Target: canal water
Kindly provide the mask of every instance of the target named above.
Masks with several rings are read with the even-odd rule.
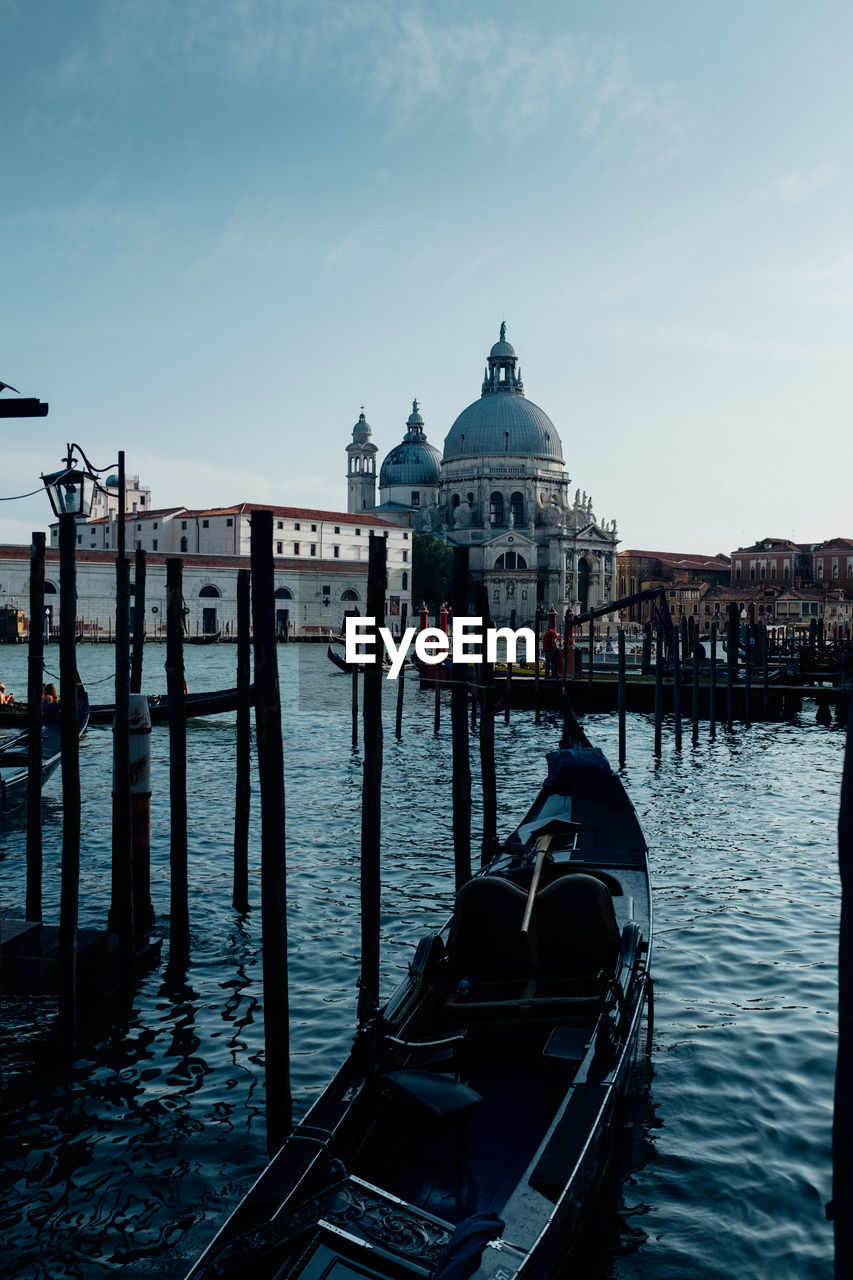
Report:
[[[652,754],[653,727],[645,716],[630,716],[624,780],[650,844],[655,898],[655,1022],[651,1067],[641,1075],[615,1179],[593,1221],[574,1277],[673,1280],[750,1276],[751,1280],[830,1280],[833,1238],[823,1208],[831,1193],[830,1141],[836,1040],[836,965],[839,904],[836,827],[844,742],[841,730],[816,726],[808,702],[804,713],[790,722],[741,726],[676,750],[669,732],[659,762]],[[188,730],[191,963],[182,983],[168,983],[168,731],[153,730],[152,887],[164,962],[143,980],[128,1025],[105,1035],[66,1072],[43,1060],[34,1078],[25,1071],[51,1007],[3,1000],[2,1048],[6,1082],[0,1182],[0,1243],[3,1275],[31,1280],[179,1280],[265,1163],[259,909],[240,919],[230,906],[234,799],[234,716],[190,722]],[[358,844],[362,757],[351,749],[350,680],[331,666],[321,645],[279,648],[286,764],[292,1059],[296,1113],[301,1115],[347,1052],[353,1027],[358,959]],[[449,706],[435,737],[432,696],[407,683],[403,741],[393,739],[394,685],[387,687],[383,817],[383,991],[390,994],[420,934],[445,922],[452,892]],[[111,732],[93,727],[80,743],[83,808],[81,924],[103,926],[109,897]],[[544,755],[560,738],[557,717],[518,713],[496,725],[500,830],[506,835],[522,815],[544,775]],[[0,825],[0,902],[5,917],[23,914],[25,830],[20,818]],[[45,795],[45,920],[58,920],[61,810],[57,775]],[[234,684],[236,651],[222,646],[185,650],[191,691]],[[84,646],[78,662],[93,702],[112,700],[112,649]],[[6,647],[0,653],[6,690],[26,691],[25,651]],[[598,714],[585,721],[589,736],[616,762],[616,718]],[[165,690],[164,648],[146,649],[145,691]],[[259,903],[257,785],[253,778],[252,901]]]

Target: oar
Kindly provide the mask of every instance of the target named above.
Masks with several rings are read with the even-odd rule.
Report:
[[[552,839],[552,834],[544,834],[537,839],[534,849],[537,855],[520,932],[524,934],[528,932],[535,896],[537,891],[545,856],[550,846]]]

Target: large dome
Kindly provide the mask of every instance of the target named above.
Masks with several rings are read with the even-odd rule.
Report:
[[[407,421],[407,431],[403,441],[389,452],[381,466],[379,481],[380,490],[396,485],[437,486],[440,481],[440,455],[437,449],[427,441],[417,401],[413,401],[413,411]]]
[[[502,323],[499,341],[491,348],[480,399],[467,407],[456,419],[445,440],[443,458],[444,462],[472,455],[495,455],[506,454],[538,457],[562,463],[562,447],[557,431],[547,414],[538,406],[525,398],[520,369],[516,372],[517,354],[505,338],[506,328]]]
[[[562,462],[562,450],[558,434],[551,420],[541,408],[521,395],[505,394],[483,397],[470,405],[457,417],[445,440],[443,457],[445,461],[471,455],[498,454],[530,455],[544,457]]]

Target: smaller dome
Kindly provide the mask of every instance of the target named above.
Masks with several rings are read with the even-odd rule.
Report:
[[[412,411],[407,420],[407,430],[403,440],[389,452],[381,466],[379,481],[380,491],[393,485],[437,486],[440,481],[440,455],[437,449],[427,441],[417,399],[412,402]]]
[[[490,352],[490,358],[496,358],[498,359],[509,358],[516,359],[516,354],[512,344],[502,340],[493,345]]]
[[[423,418],[419,411],[418,402],[416,398],[413,402],[412,411],[407,420],[407,424],[408,428],[417,427],[423,428]]]
[[[366,419],[362,406],[362,411],[359,416],[358,422],[354,425],[352,434],[354,441],[367,441],[371,436],[372,430]]]
[[[115,474],[111,474],[107,479],[105,483],[107,487],[112,487],[117,488],[119,485],[119,477]]]

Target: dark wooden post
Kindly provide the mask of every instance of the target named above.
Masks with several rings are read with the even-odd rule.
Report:
[[[853,905],[853,702],[848,713],[846,748],[842,778],[838,830],[839,869],[841,884],[841,900],[839,950],[838,1039],[832,1138],[833,1168],[832,1199],[830,1211],[834,1226],[836,1280],[845,1280],[853,1271],[853,1217],[849,1210],[853,1200],[853,1092],[850,1087],[853,1076],[853,921],[850,916]]]
[[[240,568],[237,577],[237,659],[236,770],[233,887],[232,905],[241,915],[249,910],[248,881],[248,852],[251,786],[250,781],[251,670],[250,599],[250,571]]]
[[[693,635],[692,664],[692,742],[694,746],[698,743],[699,729],[699,708],[700,686],[699,676],[700,672],[699,641],[698,629],[695,629]]]
[[[591,690],[594,678],[594,637],[595,627],[594,614],[591,609],[591,615],[589,621],[589,656],[588,679],[588,685]]]
[[[146,551],[137,547],[135,555],[134,602],[134,620],[130,684],[130,693],[140,693],[142,686],[146,601]]]
[[[273,512],[264,510],[252,513],[250,542],[256,724],[261,814],[261,895],[267,1148],[272,1156],[292,1129],[287,951],[287,907],[284,768],[275,617],[273,538]]]
[[[483,827],[481,851],[481,866],[485,866],[494,854],[497,841],[497,797],[495,755],[495,685],[493,664],[486,662],[484,652],[481,670],[481,690],[482,696],[479,735],[483,807]],[[484,638],[492,625],[487,590],[484,583],[478,582],[476,586],[476,612],[481,619]]]
[[[748,727],[751,723],[751,698],[752,676],[752,649],[754,634],[754,627],[750,624],[746,625],[746,636],[744,670],[744,722]]]
[[[769,717],[769,662],[768,639],[768,629],[766,623],[760,627],[761,645],[762,679],[762,717],[765,722]]]
[[[398,672],[395,726],[395,735],[398,742],[402,736],[402,723],[405,683],[405,661]],[[407,603],[403,602],[401,609],[401,622],[400,629],[401,643],[407,627]]]
[[[363,1027],[375,1017],[379,1001],[381,870],[381,799],[383,756],[382,694],[383,670],[378,653],[373,664],[365,664],[363,684],[364,745],[361,839],[361,967],[358,1018]],[[377,630],[384,622],[387,563],[387,544],[385,538],[370,533],[367,596],[367,615],[374,618]]]
[[[358,665],[354,664],[352,672],[351,689],[352,742],[352,749],[357,751],[358,745],[358,722],[359,714],[358,691],[358,682],[359,674]]]
[[[727,726],[730,730],[733,726],[733,709],[734,687],[737,676],[737,655],[739,640],[739,632],[738,613],[736,604],[732,603],[729,609],[727,632],[727,678],[726,682],[727,704]]]
[[[441,681],[439,673],[439,667],[433,667],[434,693],[434,734],[438,734],[440,729],[441,713]]]
[[[663,667],[664,663],[663,654],[663,628],[658,627],[656,636],[655,657],[655,686],[654,709],[654,753],[658,758],[661,754],[662,742],[662,709]]]
[[[534,635],[535,639],[534,650],[534,681],[535,703],[535,723],[539,724],[541,720],[540,679],[540,650],[541,646],[540,635],[542,610],[537,605],[535,612]]]
[[[710,628],[709,655],[710,666],[709,671],[709,736],[713,738],[716,732],[716,698],[717,676],[717,622],[713,621]]]
[[[672,638],[672,670],[673,692],[673,704],[675,739],[675,750],[681,750],[682,746],[681,693],[681,673],[679,651],[681,638],[678,630],[674,630]]]
[[[30,561],[28,663],[27,707],[28,743],[27,842],[26,852],[27,866],[25,916],[28,921],[42,921],[42,889],[43,855],[41,811],[42,787],[42,720],[43,710],[42,697],[44,673],[44,610],[45,532],[32,532]]]
[[[178,973],[184,968],[189,957],[187,810],[185,688],[183,654],[183,624],[182,561],[172,557],[166,559],[167,615],[167,640],[166,667],[169,716],[170,792],[170,968]]]
[[[641,663],[641,675],[646,676],[651,673],[652,631],[651,622],[647,621],[643,625],[643,633]]]
[[[467,682],[462,669],[454,666],[451,696],[452,774],[452,802],[455,876],[457,891],[471,876],[471,780],[467,707]],[[468,615],[468,547],[455,547],[453,551],[453,621]]]
[[[76,518],[72,512],[59,515],[60,573],[60,698],[62,795],[63,804],[59,938],[60,963],[59,1012],[60,1037],[64,1048],[72,1053],[77,1039],[78,998],[77,981],[77,958],[81,817],[81,803],[79,761],[79,733],[76,658]]]
[[[134,980],[132,827],[130,773],[130,634],[129,629],[130,563],[126,556],[125,467],[124,451],[118,453],[119,503],[117,526],[115,658],[114,763],[112,854],[112,927],[118,934],[122,993],[126,998],[133,992]]]
[[[507,653],[505,698],[504,719],[505,724],[510,724],[512,690],[512,671],[513,665],[509,658],[509,653]],[[516,609],[511,610],[510,625],[511,630],[515,630],[516,613]]]
[[[624,629],[620,627],[618,633],[617,641],[618,655],[618,704],[619,762],[620,766],[625,765],[626,755],[626,669],[625,636]]]

